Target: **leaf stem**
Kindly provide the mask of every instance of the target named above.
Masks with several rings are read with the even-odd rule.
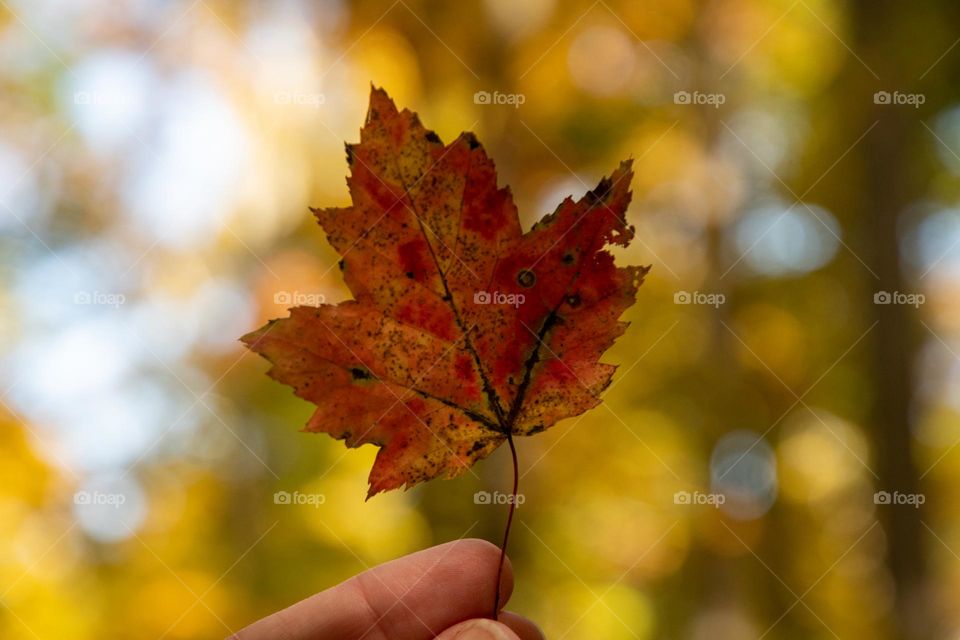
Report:
[[[492,616],[493,620],[498,620],[500,605],[500,588],[503,569],[512,522],[517,500],[519,476],[518,469],[518,460],[516,448],[510,430],[506,435],[512,457],[513,475],[513,485],[506,524],[503,538],[495,585],[495,595],[494,606]]]

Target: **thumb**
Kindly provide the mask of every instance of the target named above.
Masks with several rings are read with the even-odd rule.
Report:
[[[475,619],[460,623],[443,631],[435,640],[522,640],[508,626],[488,619]]]

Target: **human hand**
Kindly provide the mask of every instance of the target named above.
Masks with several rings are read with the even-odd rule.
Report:
[[[540,640],[544,637],[534,623],[516,614],[501,612],[498,623],[486,618],[492,607],[500,550],[490,543],[475,539],[465,539],[440,545],[382,564],[254,623],[233,636],[231,640]],[[510,598],[513,586],[512,568],[507,558],[504,565],[500,588],[502,604]]]

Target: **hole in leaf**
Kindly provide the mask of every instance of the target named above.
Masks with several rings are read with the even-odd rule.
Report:
[[[536,280],[536,275],[531,270],[527,269],[523,269],[518,273],[517,277],[517,281],[519,285],[525,288],[530,288],[535,284]]]

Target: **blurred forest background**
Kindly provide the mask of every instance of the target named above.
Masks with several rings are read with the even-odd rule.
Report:
[[[0,638],[216,638],[377,563],[462,535],[499,541],[507,509],[475,502],[475,492],[509,491],[509,455],[505,447],[464,477],[363,500],[374,448],[349,451],[332,439],[298,433],[312,407],[263,375],[267,363],[242,349],[236,338],[297,303],[348,298],[330,248],[306,207],[347,204],[343,142],[357,140],[372,81],[450,142],[463,130],[473,130],[497,163],[501,184],[511,184],[526,228],[568,194],[578,197],[627,156],[635,158],[634,202],[628,214],[639,236],[621,260],[654,267],[627,318],[633,325],[605,359],[622,365],[601,407],[519,443],[523,495],[510,545],[518,582],[510,607],[538,621],[551,639],[954,639],[960,630],[960,404],[960,83],[960,5],[951,1],[831,0],[502,0],[464,1],[0,0],[0,580]]]

